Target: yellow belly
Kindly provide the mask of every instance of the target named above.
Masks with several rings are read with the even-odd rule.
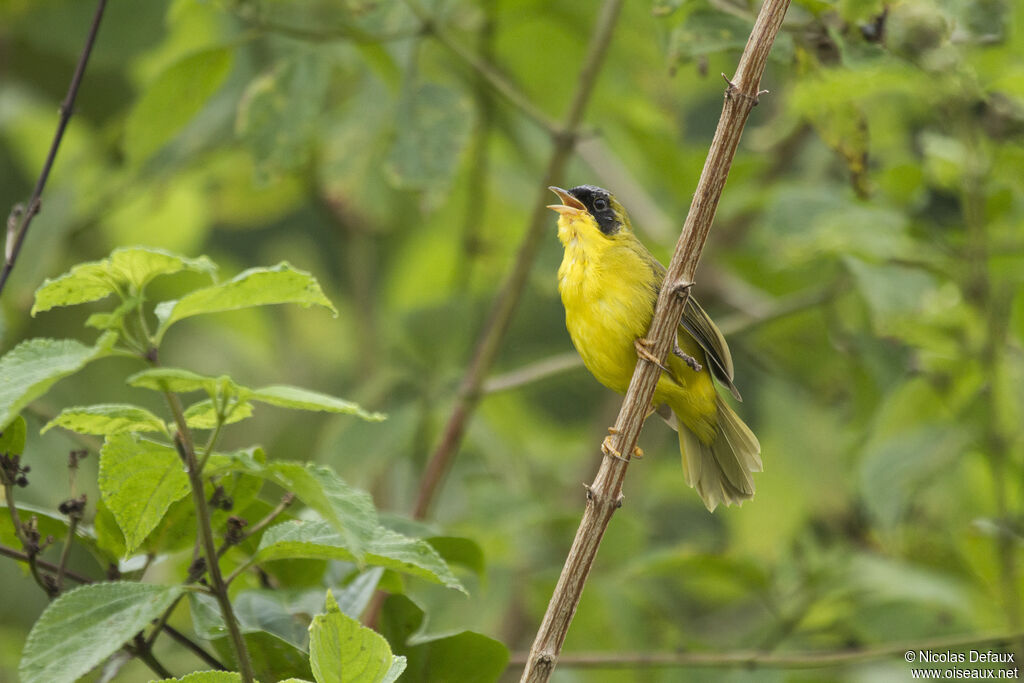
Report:
[[[629,251],[614,254],[606,252],[599,258],[586,258],[568,247],[559,274],[559,288],[566,315],[566,325],[573,343],[588,369],[600,383],[620,393],[626,392],[638,359],[633,342],[646,334],[652,317],[658,283],[651,283],[650,268],[640,255]],[[663,372],[656,387],[653,405],[668,403],[680,420],[704,442],[713,441],[717,416],[716,395],[703,350],[688,334],[682,332],[677,340],[680,348],[704,366],[701,372],[694,372],[680,359],[670,354],[666,363],[673,371],[671,375]]]

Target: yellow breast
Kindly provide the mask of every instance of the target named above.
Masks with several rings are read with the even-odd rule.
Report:
[[[566,313],[566,324],[572,340],[589,371],[604,385],[619,392],[625,392],[637,362],[633,341],[646,333],[653,311],[656,287],[650,266],[641,253],[623,241],[611,240],[603,236],[589,237],[585,234],[567,235],[564,258],[558,272],[560,293]]]

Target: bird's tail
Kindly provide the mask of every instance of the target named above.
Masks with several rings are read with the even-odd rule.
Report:
[[[760,445],[756,437],[722,398],[717,396],[717,433],[711,444],[705,444],[679,420],[678,430],[683,469],[687,484],[696,489],[708,510],[713,512],[719,503],[738,504],[753,497],[755,489],[752,473],[762,471],[763,466],[760,454]]]

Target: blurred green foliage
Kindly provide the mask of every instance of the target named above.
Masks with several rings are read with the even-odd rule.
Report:
[[[653,422],[640,439],[648,457],[630,468],[624,507],[611,523],[565,647],[565,651],[830,650],[956,634],[1021,628],[1024,365],[1024,6],[1011,0],[795,0],[764,79],[765,95],[751,116],[699,271],[696,291],[727,329],[745,402],[739,412],[761,438],[766,468],[751,504],[709,515],[683,481],[672,434]],[[428,614],[430,634],[476,630],[519,650],[528,648],[576,527],[603,434],[619,402],[579,367],[485,397],[426,528],[404,529],[416,486],[495,294],[515,255],[550,147],[549,137],[429,33],[402,1],[153,0],[143,3],[112,2],[42,205],[2,303],[2,349],[30,337],[81,338],[81,323],[101,305],[29,315],[36,287],[72,266],[135,243],[212,257],[228,273],[284,259],[315,275],[340,314],[335,320],[300,309],[249,309],[185,320],[167,335],[165,365],[245,378],[252,387],[285,382],[346,396],[391,416],[385,424],[261,409],[251,428],[226,432],[226,447],[260,442],[275,458],[320,461],[372,495],[387,525],[410,535],[469,537],[484,551],[460,576],[470,598],[421,581],[401,586]],[[564,182],[606,185],[623,200],[645,242],[665,261],[681,225],[720,110],[723,72],[731,74],[758,4],[744,0],[660,0],[626,4],[586,117],[588,129]],[[0,5],[0,207],[26,199],[42,164],[93,4],[70,0],[14,0]],[[446,36],[486,55],[539,108],[555,118],[568,104],[593,20],[591,5],[533,0],[431,1],[420,4]],[[562,255],[551,228],[493,372],[506,372],[570,350],[553,274]],[[34,481],[63,482],[68,436],[39,429],[67,406],[118,401],[133,364],[113,358],[60,383],[26,412]],[[774,670],[556,671],[558,681],[793,680],[903,680],[908,666],[898,659],[809,673]],[[0,643],[22,643],[46,599],[26,588],[3,600]],[[318,585],[322,558],[275,563],[290,582]],[[152,283],[153,300],[175,299],[204,281],[200,272]],[[53,510],[68,491],[34,484],[21,492],[25,504]],[[436,640],[390,644],[422,664]],[[19,647],[0,647],[0,678],[16,670]],[[173,669],[193,661],[164,644],[157,652]],[[82,464],[92,515],[97,463]],[[2,563],[4,581],[28,583],[14,563]],[[95,567],[84,547],[72,557],[75,567]],[[422,619],[398,600],[385,610]],[[160,402],[135,390],[139,403],[157,411]],[[146,675],[132,663],[123,680]]]

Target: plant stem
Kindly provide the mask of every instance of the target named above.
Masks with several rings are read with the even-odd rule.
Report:
[[[163,629],[168,635],[191,651],[209,665],[220,670],[227,670],[226,666],[207,652],[199,645],[177,630],[165,625]],[[27,554],[20,552],[6,546],[0,545],[0,555],[22,562],[28,563],[30,559]],[[70,569],[65,569],[65,576],[83,585],[95,583],[93,579]],[[57,565],[41,559],[35,561],[42,567],[50,571],[57,571]]]
[[[66,96],[60,107],[60,118],[50,149],[28,204],[23,207],[19,217],[18,206],[12,211],[8,221],[8,230],[4,265],[0,274],[0,292],[1,294],[16,261],[33,218],[41,209],[41,196],[52,168],[67,125],[73,113],[75,100],[94,44],[106,5],[106,0],[98,0],[93,20],[82,52],[80,56]]]
[[[760,93],[759,86],[769,52],[789,5],[789,0],[766,0],[762,6],[734,76],[726,88],[722,113],[689,211],[659,295],[651,325],[646,337],[652,344],[653,355],[661,361],[669,351],[688,297],[698,262],[715,214],[746,120]],[[614,512],[622,503],[622,485],[629,461],[605,456],[592,485],[587,490],[587,502],[582,520],[524,668],[521,681],[527,683],[547,682],[556,663],[605,530]],[[640,358],[616,422],[611,445],[619,453],[632,453],[652,399],[660,371],[658,364]]]
[[[493,306],[487,323],[479,339],[471,362],[460,387],[454,408],[444,428],[441,439],[431,456],[421,479],[413,514],[416,519],[425,519],[443,477],[460,446],[466,426],[480,400],[482,385],[494,361],[523,291],[548,221],[548,186],[558,182],[573,150],[585,108],[593,89],[603,59],[607,51],[623,0],[606,0],[601,9],[591,38],[590,44],[564,124],[553,137],[554,145],[533,209],[529,225],[521,243],[512,269]]]
[[[175,443],[186,469],[192,491],[197,517],[198,534],[201,541],[214,594],[220,607],[223,619],[228,630],[243,682],[253,683],[255,679],[250,657],[227,591],[227,586],[220,571],[219,560],[213,534],[209,510],[205,496],[201,470],[197,461],[191,433],[187,427],[182,406],[177,394],[165,390],[164,395],[174,417],[177,428]]]
[[[852,665],[897,656],[903,661],[906,652],[931,651],[942,651],[985,646],[1009,646],[1024,636],[1024,631],[985,636],[973,635],[930,639],[883,645],[868,648],[822,652],[777,653],[756,651],[741,651],[720,653],[674,652],[585,653],[561,656],[559,664],[564,667],[595,669],[682,668],[752,668],[805,669]],[[508,666],[524,665],[529,659],[529,653],[513,653]]]
[[[80,520],[79,515],[74,515],[70,518],[67,536],[62,551],[56,572],[56,576],[55,581],[58,592],[63,590],[63,582],[66,571],[66,567],[74,537]]]

